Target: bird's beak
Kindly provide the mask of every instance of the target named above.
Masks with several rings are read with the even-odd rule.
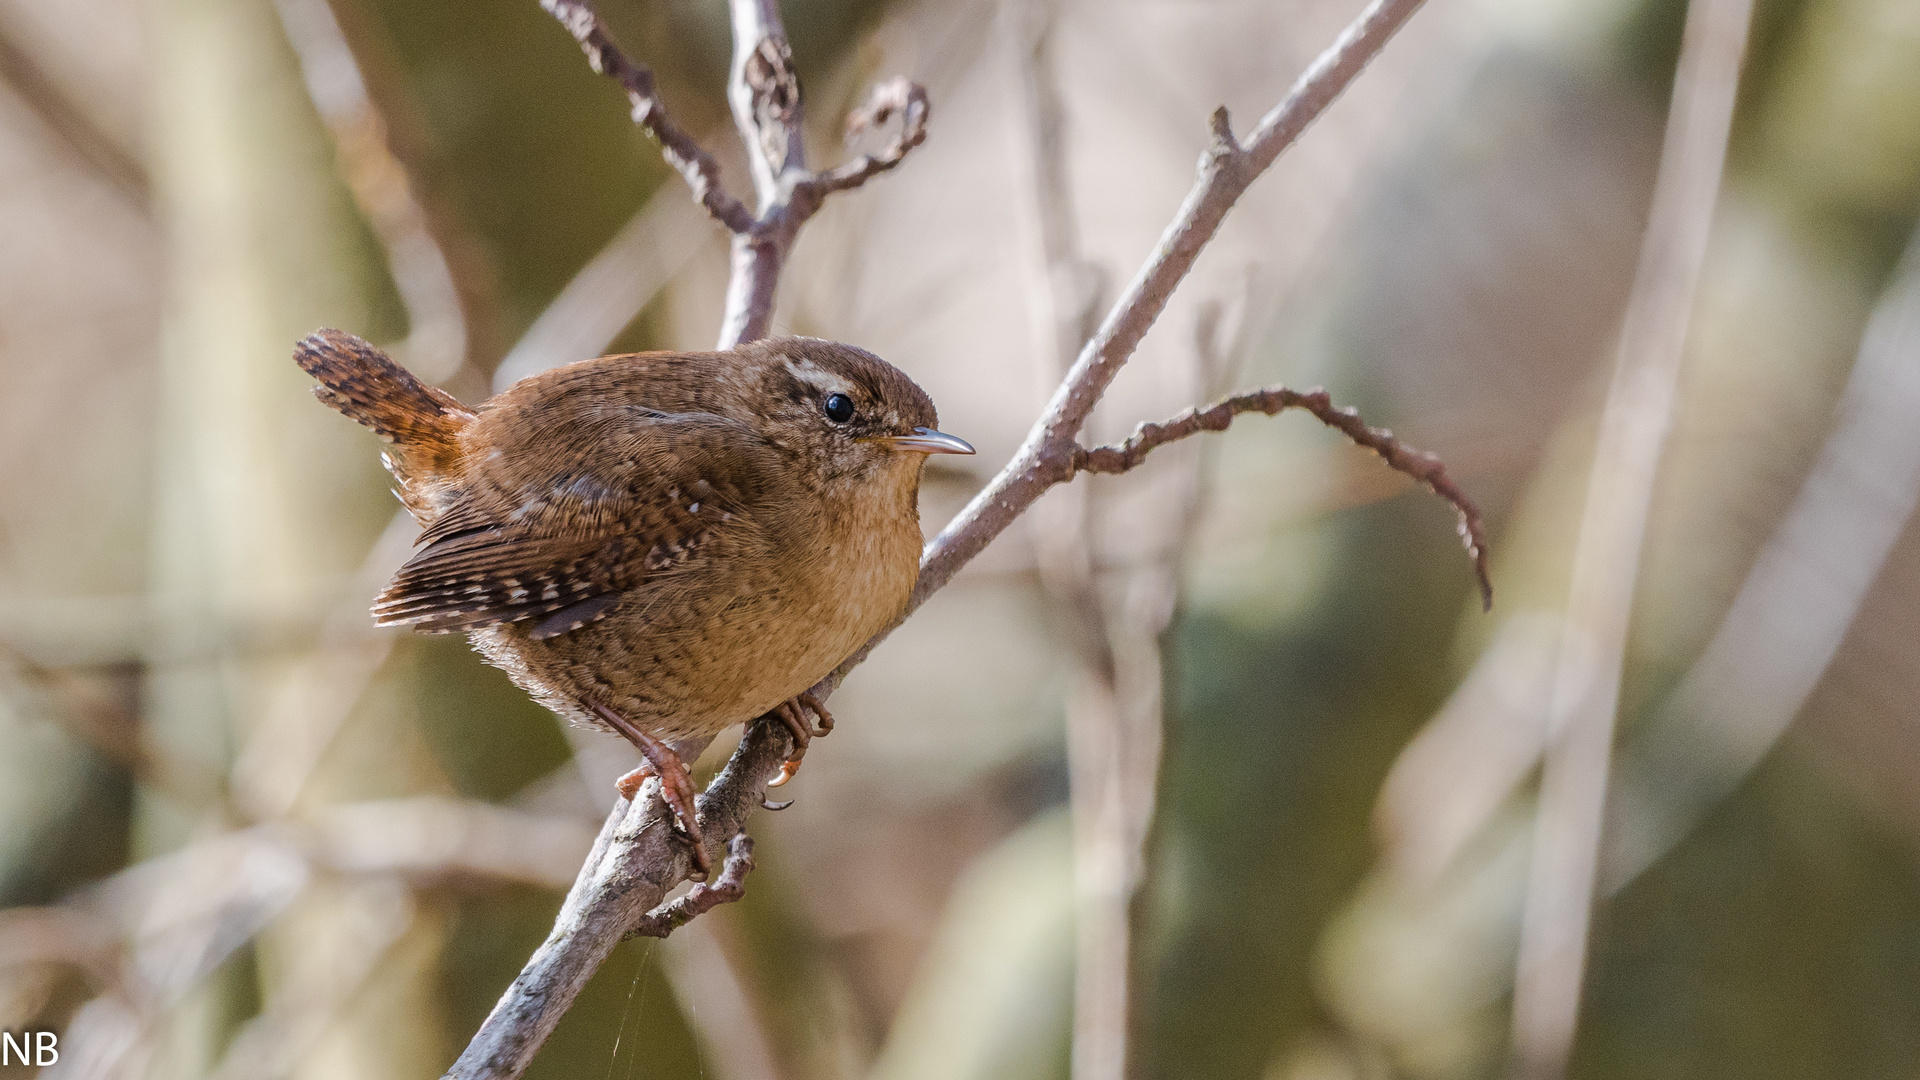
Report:
[[[882,436],[875,440],[894,450],[934,454],[972,455],[976,452],[970,444],[954,436],[925,427],[918,427],[909,435]]]

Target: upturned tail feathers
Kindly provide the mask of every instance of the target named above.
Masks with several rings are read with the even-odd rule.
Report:
[[[294,360],[321,384],[313,392],[325,403],[378,433],[385,441],[401,446],[452,441],[463,427],[474,419],[474,414],[448,393],[427,385],[370,343],[339,330],[320,329],[297,344]]]
[[[389,466],[404,483],[453,469],[458,457],[458,435],[476,416],[451,395],[426,384],[367,341],[338,330],[321,329],[297,343],[294,360],[321,384],[313,389],[316,396],[337,411],[371,429],[394,447]]]

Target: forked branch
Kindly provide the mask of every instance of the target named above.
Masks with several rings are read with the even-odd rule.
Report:
[[[850,137],[899,116],[901,129],[895,139],[878,154],[864,154],[821,174],[807,169],[801,135],[801,92],[775,0],[730,0],[735,50],[728,92],[740,137],[746,146],[759,206],[755,212],[725,190],[716,160],[692,137],[669,121],[651,69],[631,60],[621,51],[588,0],[540,0],[577,40],[595,70],[615,80],[627,91],[634,120],[659,141],[664,158],[683,176],[697,199],[732,235],[732,268],[718,347],[723,349],[764,337],[770,325],[778,277],[799,230],[819,209],[827,195],[860,186],[874,176],[898,166],[925,137],[930,106],[925,89],[900,77],[879,85],[847,122]]]
[[[1224,107],[1211,116],[1212,137],[1193,188],[1147,261],[1082,351],[1014,458],[935,539],[923,555],[922,571],[907,612],[915,610],[1052,486],[1072,478],[1077,437],[1091,413],[1159,315],[1239,197],[1357,76],[1421,4],[1423,0],[1371,0],[1361,13],[1298,78],[1282,101],[1266,114],[1244,145],[1233,136]],[[843,665],[829,681],[836,682],[868,651],[864,649]]]

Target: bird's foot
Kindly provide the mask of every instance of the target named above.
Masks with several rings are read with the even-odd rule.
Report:
[[[834,719],[821,700],[810,690],[778,705],[772,712],[788,729],[792,736],[794,747],[788,759],[783,763],[780,775],[767,786],[772,787],[782,786],[796,773],[812,738],[829,734],[834,726]],[[819,722],[817,728],[807,719],[807,711]]]
[[[691,846],[693,859],[702,880],[711,871],[711,862],[697,818],[696,791],[689,767],[669,745],[641,730],[612,709],[596,703],[589,706],[640,750],[644,759],[642,765],[616,780],[616,787],[625,798],[632,800],[647,777],[656,776],[661,779],[661,794]]]

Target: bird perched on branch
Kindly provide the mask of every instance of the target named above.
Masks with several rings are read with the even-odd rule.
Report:
[[[584,361],[527,378],[475,409],[420,381],[370,343],[324,329],[298,343],[295,360],[320,383],[315,395],[391,444],[382,459],[397,481],[399,497],[424,528],[417,551],[375,601],[375,621],[431,633],[467,632],[478,651],[544,705],[569,720],[615,731],[637,745],[647,762],[620,781],[627,796],[652,773],[706,869],[689,772],[675,746],[772,711],[792,730],[795,748],[779,782],[790,776],[812,735],[830,730],[832,718],[807,689],[903,610],[919,571],[918,486],[926,454],[974,452],[965,442],[936,430],[936,409],[922,389],[894,366],[853,346],[805,338],[764,340],[723,352],[630,354]]]

